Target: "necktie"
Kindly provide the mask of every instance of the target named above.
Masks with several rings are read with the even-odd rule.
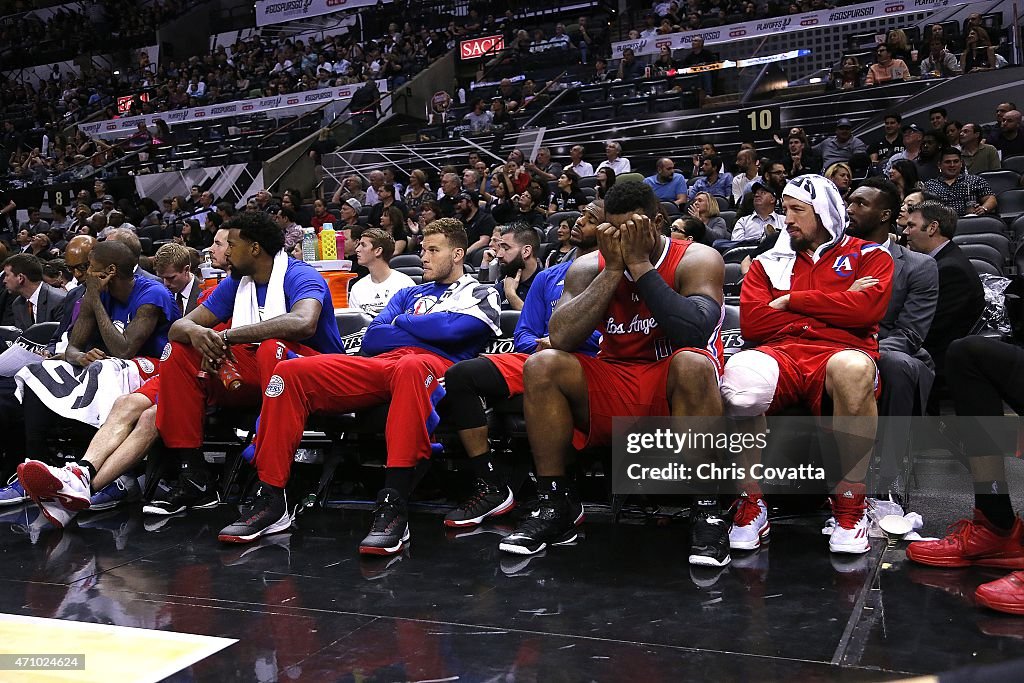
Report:
[[[31,301],[27,301],[27,307],[28,313],[33,324],[36,322],[35,317],[35,312],[33,303]]]
[[[177,296],[179,311],[183,316],[185,312],[185,302],[183,293],[179,293]]]

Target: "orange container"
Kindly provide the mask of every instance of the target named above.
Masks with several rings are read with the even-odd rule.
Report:
[[[327,282],[332,297],[332,301],[335,308],[347,308],[348,303],[347,299],[348,283],[357,276],[352,272],[334,271],[322,271],[321,274]]]

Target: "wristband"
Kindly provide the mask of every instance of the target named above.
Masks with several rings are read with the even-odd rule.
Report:
[[[220,334],[222,341],[226,347],[230,345],[230,343],[227,338],[228,330],[223,330]]]

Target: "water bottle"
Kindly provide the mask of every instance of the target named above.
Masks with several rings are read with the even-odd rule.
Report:
[[[331,223],[325,223],[319,236],[321,256],[321,260],[334,260],[339,258],[337,248],[337,234]]]
[[[307,262],[311,262],[316,260],[317,242],[315,231],[312,227],[303,228],[302,253],[303,260]]]
[[[342,259],[346,259],[346,237],[344,231],[336,231],[336,250],[337,258]]]
[[[231,391],[237,391],[243,386],[243,378],[235,362],[227,358],[223,358],[218,369],[218,375],[226,390]]]

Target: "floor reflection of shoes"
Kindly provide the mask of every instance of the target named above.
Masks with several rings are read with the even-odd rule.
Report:
[[[81,529],[90,529],[103,531],[111,533],[118,551],[122,551],[127,547],[128,539],[132,531],[138,528],[141,514],[132,514],[136,511],[125,508],[111,508],[95,514],[84,514],[77,517],[78,525]]]
[[[980,572],[978,570],[970,571],[954,568],[934,568],[908,563],[905,566],[908,578],[914,583],[940,590],[956,598],[962,599],[974,605],[974,593],[980,583],[998,578],[1006,573],[998,570],[991,570]]]
[[[769,548],[766,544],[753,553],[737,553],[732,555],[732,563],[733,573],[738,577],[751,597],[760,599],[764,597],[769,566]]]
[[[486,522],[472,527],[451,527],[445,526],[445,538],[449,541],[453,541],[479,535],[486,535],[495,534],[503,538],[515,530],[514,524],[508,523]]]
[[[12,529],[15,533],[24,535],[28,537],[31,544],[36,545],[42,539],[52,534],[48,532],[59,531],[47,519],[41,512],[40,507],[31,505],[25,509],[26,518],[21,523],[12,525]]]
[[[534,569],[537,565],[537,561],[546,556],[546,550],[543,550],[538,553],[533,555],[520,555],[502,554],[499,561],[501,570],[504,575],[510,578],[529,576],[532,572],[531,563]]]
[[[411,552],[410,547],[406,546],[401,552],[395,555],[385,556],[364,555],[360,556],[360,570],[364,579],[371,581],[375,581],[385,578],[397,570],[400,564],[404,561],[411,558]]]
[[[180,512],[175,514],[166,516],[157,516],[147,515],[144,519],[144,529],[148,532],[159,532],[166,529],[172,520],[184,518],[187,514],[184,512]]]
[[[991,636],[1014,638],[1024,640],[1024,619],[1011,615],[995,615],[991,612],[985,612],[985,616],[978,618],[977,623],[978,628],[983,634]]]
[[[285,533],[261,537],[258,542],[251,545],[231,546],[223,546],[227,549],[220,554],[222,566],[238,566],[246,564],[254,560],[268,557],[272,554],[267,552],[260,553],[259,551],[271,548],[278,548],[284,550],[286,554],[286,560],[290,562],[291,553],[290,548],[291,533]],[[281,558],[280,553],[272,553],[275,559]]]
[[[728,571],[728,567],[709,567],[698,565],[690,565],[690,578],[697,587],[703,590],[707,590],[713,588]]]
[[[835,572],[835,583],[841,602],[851,607],[856,603],[858,595],[863,588],[869,569],[869,556],[865,554],[858,555],[835,553],[829,553],[830,561]]]
[[[38,512],[38,508],[30,502],[16,506],[0,508],[0,525],[5,524],[16,524],[25,525],[30,521],[29,516],[29,511],[34,509],[33,518]]]

